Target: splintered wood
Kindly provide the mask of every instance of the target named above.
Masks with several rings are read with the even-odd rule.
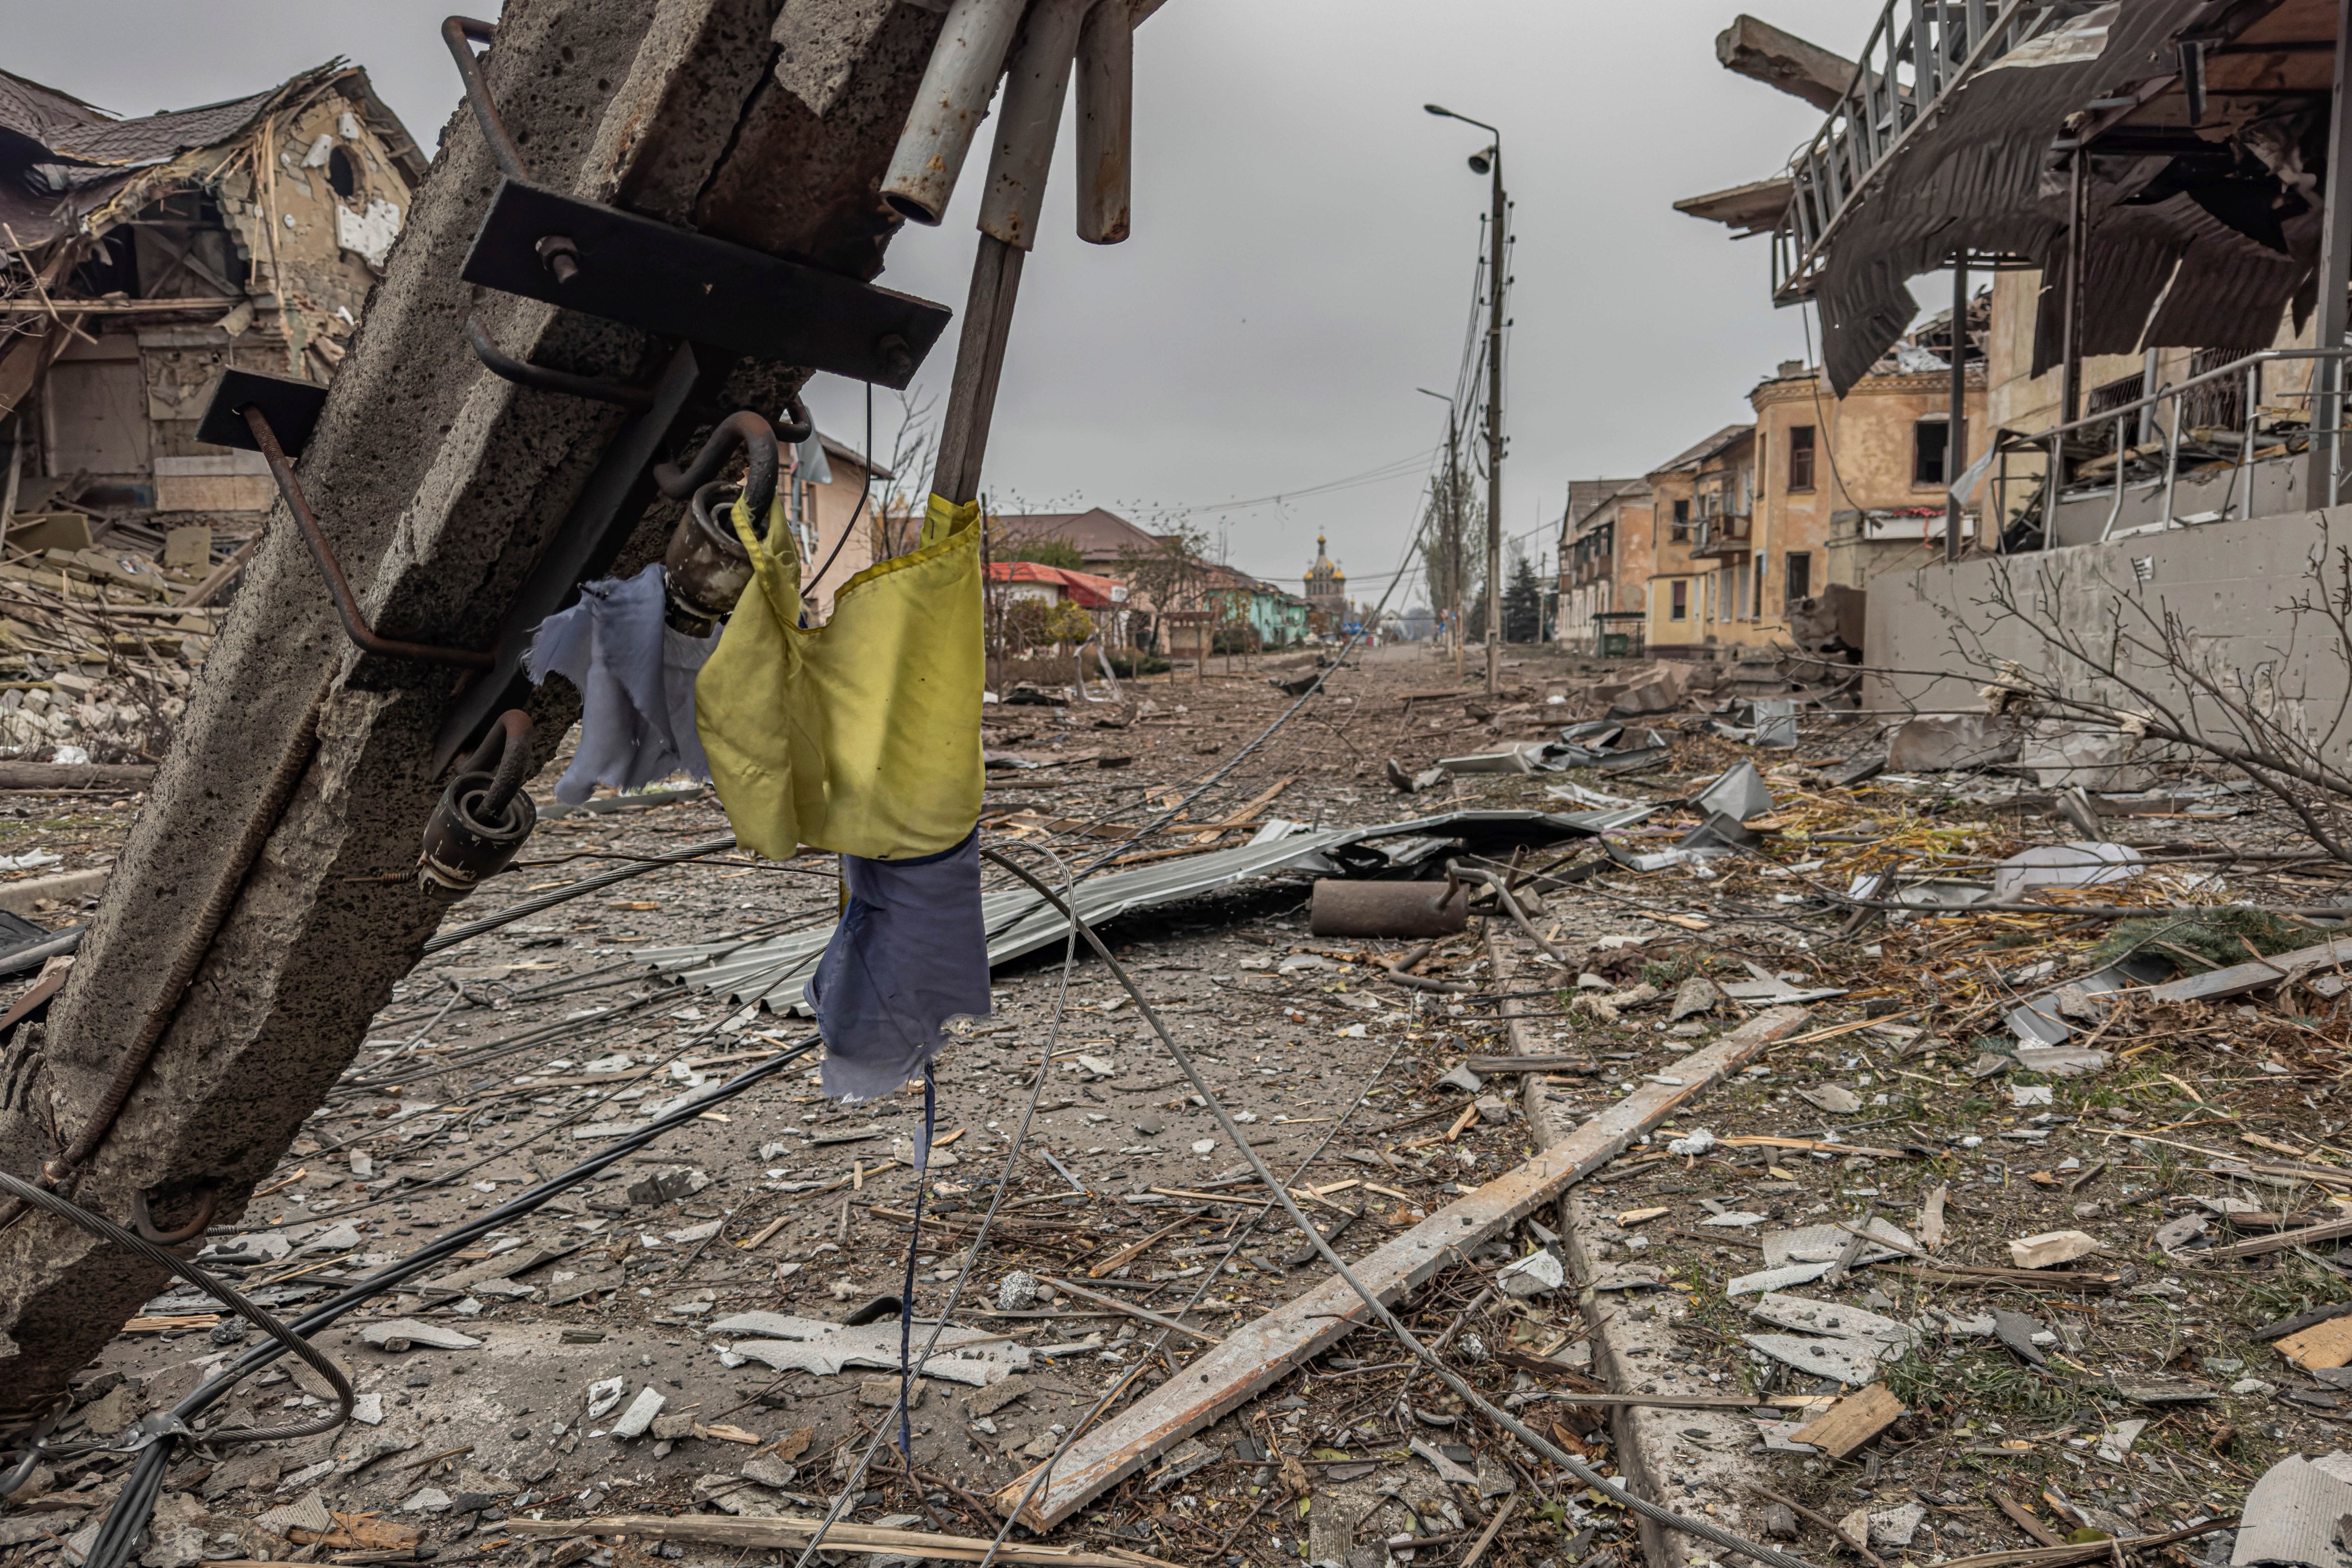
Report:
[[[1790,1435],[1792,1440],[1818,1447],[1833,1459],[1843,1459],[1906,1413],[1906,1406],[1882,1384],[1874,1384],[1843,1399],[1821,1415]]]

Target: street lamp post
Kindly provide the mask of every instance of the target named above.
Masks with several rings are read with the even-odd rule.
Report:
[[[1486,425],[1488,451],[1488,492],[1486,523],[1486,691],[1491,694],[1499,690],[1500,640],[1501,496],[1503,458],[1503,382],[1501,358],[1504,324],[1507,202],[1497,128],[1432,103],[1423,107],[1433,116],[1454,119],[1487,132],[1495,140],[1489,147],[1468,160],[1473,172],[1490,175],[1491,195],[1487,354],[1488,391]]]

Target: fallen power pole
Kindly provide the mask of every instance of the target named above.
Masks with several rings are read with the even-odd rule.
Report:
[[[61,993],[0,1055],[0,1167],[167,1237],[232,1221],[327,1092],[449,908],[409,873],[456,759],[495,733],[546,760],[578,710],[568,686],[532,689],[514,674],[522,638],[586,576],[632,572],[658,556],[681,508],[655,494],[652,464],[691,457],[719,416],[745,407],[776,418],[813,366],[899,387],[942,331],[947,310],[867,285],[899,220],[878,197],[942,31],[990,5],[880,5],[841,0],[542,0],[509,5],[499,28],[452,21],[474,101],[454,118],[348,357],[324,395],[291,383],[215,397],[214,414],[250,425],[236,440],[290,458],[270,524]],[[165,1276],[42,1211],[0,1216],[0,1430],[44,1412]],[[1108,0],[1117,28],[1095,40],[1097,108],[1124,62],[1115,46],[1151,3]],[[1123,123],[1118,171],[1115,224],[1125,230]],[[984,404],[968,450],[975,477]]]

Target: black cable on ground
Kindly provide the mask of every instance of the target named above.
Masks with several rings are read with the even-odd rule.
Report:
[[[66,1198],[6,1173],[0,1173],[0,1191],[60,1217],[187,1280],[268,1333],[281,1350],[293,1352],[328,1381],[337,1394],[338,1405],[333,1415],[274,1427],[224,1429],[209,1436],[220,1441],[273,1441],[310,1436],[336,1428],[349,1418],[354,1395],[347,1380],[329,1358],[292,1332],[279,1320],[193,1262]],[[16,1491],[43,1457],[99,1450],[118,1445],[94,1440],[54,1447],[35,1443],[19,1464],[0,1478],[0,1500]],[[161,1424],[142,1422],[139,1438],[152,1443],[179,1424]]]
[[[141,1451],[84,1562],[84,1568],[126,1568],[138,1538],[151,1518],[167,1468],[182,1442],[241,1436],[241,1433],[194,1433],[189,1424],[246,1378],[276,1360],[293,1344],[314,1365],[332,1366],[305,1342],[358,1307],[437,1265],[489,1232],[511,1223],[720,1103],[773,1077],[814,1049],[817,1040],[811,1036],[771,1061],[761,1063],[630,1134],[607,1143],[589,1159],[429,1243],[406,1258],[365,1277],[286,1325],[289,1342],[274,1342],[251,1349],[163,1415],[149,1416],[146,1424],[159,1435]],[[205,1285],[226,1302],[235,1299],[226,1288]],[[345,1396],[347,1412],[349,1389],[330,1371]]]
[[[1355,1274],[1301,1211],[1285,1185],[1277,1181],[1108,945],[1052,889],[1004,858],[984,851],[994,862],[1024,882],[1061,910],[1117,979],[1219,1122],[1221,1129],[1312,1247],[1360,1299],[1374,1320],[1454,1394],[1495,1426],[1620,1505],[1654,1521],[1775,1568],[1816,1568],[1808,1561],[1747,1540],[1706,1521],[1677,1513],[1624,1489],[1487,1400],[1423,1344]]]
[[[621,866],[537,897],[527,899],[503,910],[438,932],[425,943],[423,952],[430,954],[574,898],[671,866],[736,847],[736,836],[731,833],[684,847],[675,855],[652,861]]]

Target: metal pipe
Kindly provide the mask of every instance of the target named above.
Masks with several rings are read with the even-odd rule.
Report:
[[[2326,164],[2322,202],[2322,226],[2314,335],[2314,348],[2323,353],[2344,347],[2347,324],[2347,279],[2352,273],[2352,0],[2338,0]],[[2340,496],[2345,378],[2343,363],[2322,359],[2315,367],[2309,418],[2311,436],[2306,468],[2307,506],[2331,507]],[[2323,460],[2318,435],[2324,426],[2330,430],[2328,457]]]
[[[2120,412],[2116,416],[2115,437],[2116,444],[2116,461],[2111,509],[2099,538],[2102,542],[2109,538],[2119,518],[2125,494],[2124,459],[2126,451],[2124,441],[2124,422],[2126,416]]]
[[[2168,442],[2164,484],[2164,524],[2167,530],[2172,527],[2178,473],[2178,460],[2184,408],[2182,396],[2176,390],[2172,399],[2172,426]]]
[[[1093,0],[1034,0],[1006,66],[1006,80],[977,223],[982,232],[1024,250],[1034,249],[1055,144],[1081,28]]]
[[[1949,344],[1950,353],[1947,451],[1944,469],[1947,485],[1956,484],[1966,468],[1965,369],[1966,362],[1969,268],[1964,247],[1955,250],[1953,257],[1953,287]],[[1957,561],[1961,552],[1962,501],[1956,493],[1948,497],[1944,552],[1948,562]]]
[[[2071,155],[2062,345],[2061,425],[2071,424],[2082,416],[2080,343],[2084,304],[2084,276],[2085,266],[2085,158],[2079,145]]]
[[[2238,474],[2233,474],[2231,489],[2238,489],[2240,475],[2243,476],[2243,493],[2238,515],[2242,521],[2252,516],[2252,478],[2262,363],[2257,361],[2246,366],[2246,382]],[[2227,517],[2227,500],[2225,492],[2224,516]]]
[[[1133,83],[1133,15],[1123,0],[1105,0],[1087,14],[1076,46],[1076,105],[1077,237],[1090,244],[1117,244],[1129,237],[1131,213],[1131,133]]]
[[[985,113],[1024,9],[1024,0],[952,0],[881,188],[881,195],[892,209],[909,221],[935,226],[941,222],[962,165]]]
[[[488,670],[496,662],[492,654],[383,637],[368,624],[324,533],[311,510],[268,422],[259,408],[249,405],[240,411],[270,469],[278,487],[325,579],[348,637],[366,653],[449,665],[474,670]]]

